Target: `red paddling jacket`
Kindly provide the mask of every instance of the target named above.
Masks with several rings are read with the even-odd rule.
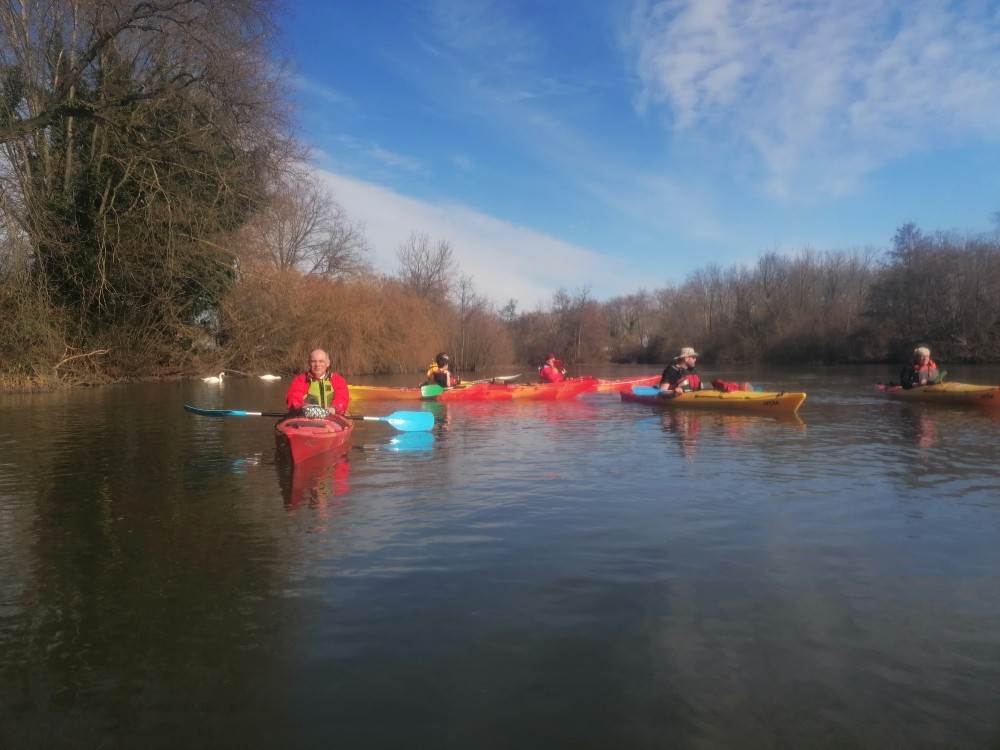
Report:
[[[347,410],[350,398],[348,386],[345,380],[337,373],[329,372],[321,379],[317,379],[310,371],[298,375],[292,382],[286,395],[286,405],[290,411],[300,411],[306,403],[313,404],[333,409],[338,413],[342,413]]]

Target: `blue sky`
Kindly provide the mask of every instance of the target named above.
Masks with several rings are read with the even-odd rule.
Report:
[[[925,230],[987,231],[1000,207],[1000,2],[930,0],[291,0],[282,21],[303,140],[313,147],[316,163],[350,217],[365,223],[379,270],[394,271],[396,249],[415,231],[450,242],[464,274],[471,276],[477,289],[501,305],[514,297],[522,310],[546,304],[556,289],[589,290],[595,300],[681,283],[696,268],[754,263],[761,252],[887,247],[897,227],[912,220]]]

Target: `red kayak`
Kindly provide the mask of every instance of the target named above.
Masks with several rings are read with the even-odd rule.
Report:
[[[294,464],[322,454],[335,454],[345,451],[349,445],[355,422],[339,415],[332,415],[325,419],[294,417],[283,419],[275,425],[276,439],[280,448],[287,449]]]
[[[492,385],[491,388],[496,392],[507,392],[515,400],[526,399],[549,400],[574,398],[586,392],[593,392],[597,390],[599,381],[592,377],[586,376],[557,382],[549,382],[534,384],[514,384]]]
[[[480,383],[467,386],[463,386],[447,389],[435,396],[425,398],[425,400],[433,400],[441,402],[472,401],[492,401],[511,400],[514,396],[508,391],[503,390],[508,386],[495,386],[490,383]]]

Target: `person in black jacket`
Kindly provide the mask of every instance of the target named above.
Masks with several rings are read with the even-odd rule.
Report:
[[[664,369],[658,386],[661,391],[671,391],[675,393],[680,393],[691,390],[699,390],[701,386],[701,380],[695,369],[696,361],[699,355],[692,347],[684,347],[670,365]]]
[[[937,364],[932,360],[929,348],[925,347],[919,347],[914,350],[914,358],[902,368],[900,382],[903,387],[907,389],[934,383],[939,379],[940,375]]]

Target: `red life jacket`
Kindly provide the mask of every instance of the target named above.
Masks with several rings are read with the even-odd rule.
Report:
[[[912,361],[912,366],[916,381],[926,380],[929,382],[937,378],[939,373],[937,364],[930,358],[925,366],[921,366],[920,361]]]

